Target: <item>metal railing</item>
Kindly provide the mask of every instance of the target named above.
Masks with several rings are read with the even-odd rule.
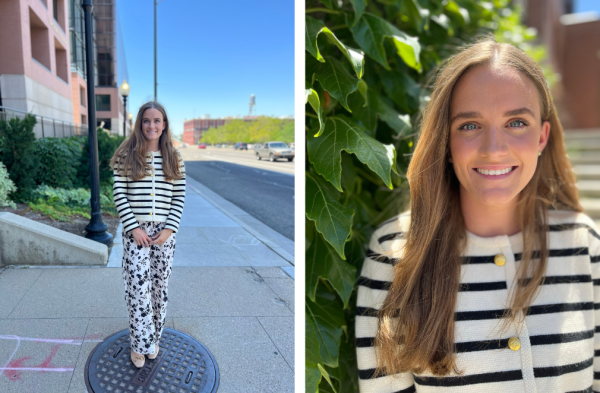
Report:
[[[33,130],[37,138],[52,137],[88,136],[88,126],[40,115],[35,114],[11,108],[0,106],[0,120],[4,120],[8,121],[13,118],[23,118],[27,115],[30,114],[36,117],[37,122]]]

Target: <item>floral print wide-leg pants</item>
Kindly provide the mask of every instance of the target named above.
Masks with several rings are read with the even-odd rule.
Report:
[[[122,270],[125,288],[125,298],[129,315],[129,326],[131,349],[139,354],[152,354],[155,350],[154,345],[159,343],[163,328],[166,313],[168,281],[171,274],[175,247],[175,232],[161,245],[150,244],[150,247],[138,246],[132,234],[127,235],[123,232],[123,244],[124,250],[122,264]],[[165,227],[165,222],[150,222],[140,222],[140,227],[149,237],[153,237]]]

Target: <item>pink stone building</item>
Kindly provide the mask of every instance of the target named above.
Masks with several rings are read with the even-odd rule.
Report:
[[[66,0],[12,0],[0,2],[0,67],[0,106],[11,108],[57,119],[73,122],[72,90],[71,84],[68,12]]]

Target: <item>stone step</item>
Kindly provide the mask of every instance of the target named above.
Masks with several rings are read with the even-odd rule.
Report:
[[[574,152],[572,151],[567,154],[570,160],[573,165],[600,165],[600,151],[588,151]]]
[[[565,141],[569,141],[585,139],[585,140],[596,139],[600,139],[600,129],[574,129],[570,130],[564,130],[563,134]]]
[[[580,197],[592,197],[592,198],[596,197],[600,198],[600,180],[579,180],[577,183],[577,189],[578,187]]]
[[[596,150],[600,151],[600,139],[576,139],[578,140],[566,141],[565,143],[567,151],[592,150]]]
[[[580,198],[580,203],[583,208],[585,213],[593,219],[596,220],[600,220],[600,199],[590,198]]]
[[[578,180],[600,180],[600,165],[574,165],[573,170]]]

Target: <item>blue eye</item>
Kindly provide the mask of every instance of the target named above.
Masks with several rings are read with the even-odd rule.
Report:
[[[469,131],[471,130],[475,130],[477,126],[475,124],[471,123],[467,123],[460,128],[461,130],[465,130]]]
[[[514,120],[509,123],[509,126],[513,127],[520,128],[527,125],[526,123],[520,120]],[[516,124],[521,124],[519,125],[514,125]]]

